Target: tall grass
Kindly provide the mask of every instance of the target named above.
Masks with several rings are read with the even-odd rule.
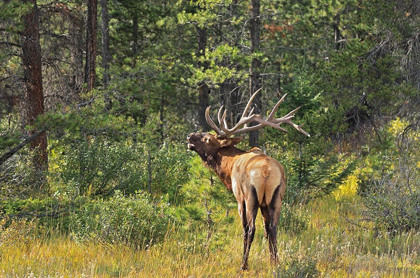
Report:
[[[171,226],[162,242],[142,251],[119,245],[105,245],[98,243],[77,243],[68,235],[49,234],[44,236],[37,231],[30,232],[37,227],[28,222],[18,224],[19,229],[7,232],[10,227],[0,232],[0,276],[5,277],[164,277],[354,277],[416,277],[420,275],[420,259],[418,255],[420,244],[420,233],[410,232],[394,235],[350,224],[345,218],[358,217],[353,207],[360,202],[353,199],[353,205],[337,202],[332,196],[314,202],[298,209],[307,216],[308,225],[306,230],[295,233],[279,230],[279,265],[275,266],[270,265],[268,243],[264,238],[261,217],[258,218],[257,232],[251,250],[249,271],[240,271],[242,248],[242,231],[239,218],[235,219],[234,223],[215,223],[212,237],[208,239],[202,236],[206,231],[199,228],[188,230]]]

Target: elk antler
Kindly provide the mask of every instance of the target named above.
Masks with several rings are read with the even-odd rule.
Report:
[[[221,106],[218,112],[218,120],[220,128],[214,123],[209,114],[210,110],[210,106],[206,108],[205,115],[206,121],[217,134],[219,138],[225,138],[234,135],[246,133],[252,131],[268,126],[278,129],[282,131],[287,132],[287,130],[279,126],[284,123],[291,125],[296,129],[305,135],[309,137],[311,136],[301,128],[303,124],[302,125],[298,125],[292,122],[295,112],[301,108],[299,107],[293,110],[286,115],[279,118],[275,118],[275,114],[279,106],[284,100],[287,94],[282,97],[273,108],[267,119],[263,119],[259,114],[253,114],[254,109],[252,108],[248,114],[252,102],[255,97],[260,91],[262,89],[259,89],[252,95],[247,104],[238,123],[233,127],[229,128],[226,121],[226,108],[223,112],[223,106]],[[248,124],[253,122],[257,122],[258,124],[254,126],[248,126]],[[242,125],[244,128],[239,129]]]

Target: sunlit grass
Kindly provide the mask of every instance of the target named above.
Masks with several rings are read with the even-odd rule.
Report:
[[[344,216],[355,217],[353,207],[344,203],[338,203],[332,198],[324,198],[301,208],[308,216],[308,229],[297,234],[281,231],[279,235],[279,251],[280,265],[270,266],[268,244],[264,238],[261,217],[258,218],[257,233],[251,250],[249,262],[249,271],[244,272],[240,270],[242,250],[242,232],[238,217],[232,224],[216,223],[210,240],[205,240],[206,228],[187,231],[179,228],[171,228],[167,234],[164,241],[145,250],[138,250],[122,246],[107,246],[96,242],[86,243],[77,243],[68,235],[36,236],[26,240],[19,239],[19,234],[10,236],[20,240],[14,241],[12,237],[4,244],[0,244],[0,276],[26,277],[30,276],[43,277],[169,277],[295,277],[309,273],[323,277],[416,277],[420,275],[420,260],[418,256],[420,245],[420,233],[412,232],[393,236],[383,232],[363,228],[349,223]]]

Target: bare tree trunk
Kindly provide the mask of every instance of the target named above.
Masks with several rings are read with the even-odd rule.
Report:
[[[108,85],[110,80],[109,71],[109,65],[111,61],[111,57],[109,47],[109,22],[108,1],[106,0],[100,0],[101,10],[101,17],[102,23],[101,27],[102,39],[102,67],[104,68],[103,81],[103,86],[106,88]]]
[[[30,0],[26,3],[34,4],[30,12],[22,17],[25,26],[22,35],[22,48],[23,64],[24,78],[26,86],[26,96],[27,106],[26,110],[27,114],[27,121],[28,125],[33,126],[37,117],[40,115],[44,114],[44,102],[42,78],[41,57],[41,52],[39,32],[39,11],[35,0]],[[47,141],[46,133],[45,132],[34,138],[30,143],[31,149],[35,151],[34,166],[41,174],[48,168]],[[29,132],[31,136],[37,133],[37,129],[33,129]]]
[[[132,16],[133,22],[133,28],[132,32],[133,40],[132,50],[134,58],[135,58],[134,61],[136,61],[136,59],[139,53],[138,48],[138,35],[139,31],[138,24],[138,15],[135,13],[134,12]]]
[[[251,41],[251,53],[253,54],[259,51],[260,37],[260,0],[251,0],[251,6],[252,4],[251,13],[250,27]],[[259,71],[261,63],[257,57],[252,59],[250,70],[250,91],[251,95],[255,92],[261,87],[260,82],[260,73]],[[258,130],[250,132],[249,138],[249,144],[253,147],[257,147],[259,143],[259,135]],[[261,106],[260,95],[257,95],[254,100],[255,110],[254,109],[255,114],[261,113]]]
[[[203,131],[207,131],[211,129],[210,128],[205,118],[205,111],[209,104],[209,97],[210,89],[206,83],[203,80],[199,85],[199,104],[198,115],[199,125]],[[205,54],[207,43],[207,33],[206,29],[197,26],[198,42],[198,57],[204,56]],[[199,63],[199,66],[204,68],[204,70],[208,68],[208,63]]]
[[[80,99],[80,94],[82,90],[83,86],[84,79],[83,64],[83,54],[84,50],[83,41],[83,34],[84,30],[83,23],[83,19],[77,13],[72,19],[70,32],[71,40],[71,62],[73,69],[73,79],[70,86],[72,91],[71,99],[79,101]]]
[[[90,91],[95,87],[96,77],[96,67],[97,45],[97,4],[98,4],[97,0],[88,0],[88,9],[87,24],[86,53],[85,76],[85,81],[87,84],[87,90]]]
[[[101,26],[102,40],[102,66],[104,70],[103,77],[103,86],[105,89],[108,87],[110,80],[109,69],[109,65],[111,61],[111,57],[109,47],[109,18],[110,20],[108,9],[108,0],[100,0],[101,10],[101,16],[102,22]],[[107,92],[106,92],[104,97],[105,99],[105,108],[108,112],[112,107],[112,102]]]
[[[148,152],[148,191],[150,195],[152,192],[152,167],[151,154],[149,149]]]

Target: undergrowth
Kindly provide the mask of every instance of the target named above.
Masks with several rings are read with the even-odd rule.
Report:
[[[300,207],[289,208],[297,215],[305,215],[307,227],[298,231],[279,230],[278,242],[279,252],[279,266],[270,265],[268,244],[263,235],[262,218],[258,215],[257,232],[250,253],[250,269],[246,273],[240,270],[242,247],[242,230],[238,216],[232,221],[215,221],[210,236],[201,236],[208,233],[205,226],[186,229],[171,225],[165,233],[162,240],[149,248],[137,250],[122,244],[102,244],[98,241],[76,242],[67,234],[49,234],[49,236],[35,235],[36,226],[30,221],[10,220],[8,225],[4,220],[0,225],[0,237],[4,243],[0,245],[0,276],[5,277],[15,276],[20,277],[34,276],[39,277],[53,276],[124,277],[402,277],[415,277],[420,275],[420,260],[417,254],[420,247],[420,233],[411,231],[396,235],[351,224],[348,219],[356,217],[354,207],[362,204],[358,198],[353,199],[351,206],[339,201],[330,196]]]

